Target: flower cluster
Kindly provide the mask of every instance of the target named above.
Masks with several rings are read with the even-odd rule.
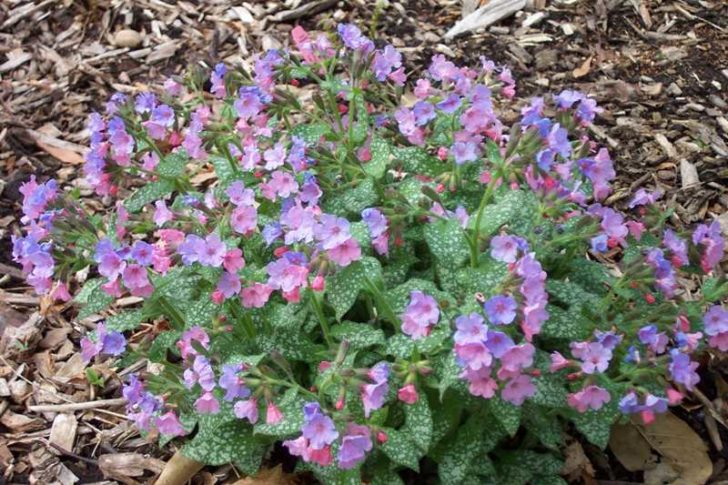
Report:
[[[395,484],[400,467],[416,468],[426,455],[442,477],[480,475],[486,467],[466,463],[448,450],[491,450],[509,433],[508,448],[553,461],[553,442],[536,443],[539,433],[516,433],[519,425],[564,418],[598,446],[606,445],[594,421],[612,421],[617,410],[649,420],[689,397],[701,381],[699,353],[710,347],[728,351],[728,309],[717,303],[728,294],[728,283],[719,268],[726,247],[717,221],[683,229],[668,226],[659,191],[638,190],[623,212],[607,203],[615,170],[608,152],[589,138],[589,128],[602,111],[587,94],[569,90],[524,102],[515,101],[516,84],[509,69],[483,58],[476,68],[460,67],[439,53],[420,77],[409,82],[404,59],[394,46],[377,44],[354,25],[342,24],[337,37],[293,28],[291,47],[256,55],[248,70],[218,63],[204,80],[200,73],[166,81],[159,91],[112,96],[104,112],[89,116],[90,147],[84,167],[87,183],[113,203],[107,214],[95,214],[51,181],[40,184],[33,178],[22,187],[24,235],[13,238],[13,255],[38,293],[82,306],[86,315],[99,314],[96,331],[80,340],[84,359],[92,365],[129,354],[153,364],[123,386],[129,416],[142,431],[187,439],[182,451],[203,462],[248,465],[250,474],[277,443],[325,481],[364,480]],[[679,283],[686,274],[705,276],[703,288],[684,299]],[[529,469],[535,483],[553,465]],[[115,301],[140,302],[128,310]],[[528,414],[512,409],[528,403]]]

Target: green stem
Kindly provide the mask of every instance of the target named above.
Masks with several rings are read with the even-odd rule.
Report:
[[[485,191],[481,199],[476,218],[474,231],[474,235],[471,241],[471,265],[474,269],[478,267],[479,247],[479,242],[481,222],[484,211],[493,194],[498,178],[497,174],[494,174],[487,186]]]
[[[325,340],[329,346],[333,346],[333,342],[330,335],[330,327],[323,310],[320,299],[320,294],[312,290],[311,291],[311,297],[310,301],[312,302],[313,309],[319,321],[322,331]]]

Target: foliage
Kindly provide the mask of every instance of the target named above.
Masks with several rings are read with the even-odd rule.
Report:
[[[79,202],[63,195],[53,181],[23,185],[26,234],[14,240],[13,254],[38,292],[66,301],[74,290],[81,317],[102,313],[107,317],[81,344],[85,360],[149,358],[156,371],[132,376],[123,389],[129,416],[142,431],[157,430],[164,441],[179,439],[187,456],[210,464],[233,463],[250,473],[278,442],[327,483],[396,483],[403,468],[437,475],[443,483],[488,480],[496,483],[557,482],[561,464],[562,426],[571,426],[602,448],[619,413],[638,413],[646,422],[680,400],[699,380],[692,356],[706,344],[728,350],[728,311],[710,303],[726,296],[728,284],[721,275],[709,279],[702,296],[687,302],[677,296],[679,273],[713,272],[725,249],[716,223],[682,235],[664,227],[666,218],[655,205],[659,193],[637,192],[628,218],[602,205],[615,174],[607,150],[596,150],[587,129],[600,111],[592,99],[573,90],[519,104],[510,72],[485,59],[476,68],[459,68],[439,54],[413,89],[415,102],[402,104],[406,78],[400,54],[390,45],[378,49],[352,25],[341,25],[338,40],[322,34],[314,38],[298,26],[293,32],[295,51],[270,51],[256,58],[251,71],[216,66],[209,79],[199,73],[166,81],[164,92],[112,96],[105,113],[90,116],[91,145],[85,164],[86,177],[97,193],[117,203],[105,217],[89,216]],[[130,295],[144,298],[138,308],[119,310],[114,301]],[[521,110],[520,122],[507,127],[500,117],[516,104]],[[608,252],[618,263],[611,267],[593,256]]]

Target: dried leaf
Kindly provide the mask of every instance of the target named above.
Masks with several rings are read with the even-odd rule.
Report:
[[[612,427],[609,443],[609,447],[619,461],[627,470],[632,472],[645,470],[647,464],[652,461],[651,447],[634,424],[617,424]]]
[[[197,461],[186,457],[178,450],[165,466],[161,474],[156,482],[156,485],[181,485],[185,483],[195,475],[199,470],[203,468],[203,464]]]
[[[638,425],[639,431],[645,439],[663,458],[662,462],[667,462],[672,468],[679,472],[679,479],[672,483],[703,484],[711,477],[713,467],[707,452],[707,446],[692,428],[686,423],[671,413],[657,414],[655,420],[651,425]]]
[[[592,60],[593,60],[593,56],[589,56],[581,65],[573,70],[572,74],[574,78],[578,78],[586,76],[590,72]]]

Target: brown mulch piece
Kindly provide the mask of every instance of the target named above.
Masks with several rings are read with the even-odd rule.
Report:
[[[104,382],[90,385],[78,354],[78,339],[95,320],[76,321],[69,305],[53,306],[31,294],[10,260],[10,235],[19,233],[19,185],[33,175],[58,178],[64,185],[77,188],[85,198],[92,194],[80,175],[88,112],[99,109],[114,91],[132,93],[158,87],[166,75],[181,74],[192,65],[210,69],[216,62],[240,63],[259,50],[288,45],[288,34],[297,22],[312,30],[333,30],[340,21],[356,22],[402,50],[413,73],[423,70],[433,53],[441,53],[461,64],[477,63],[481,54],[513,68],[521,98],[577,88],[594,96],[605,110],[593,131],[598,142],[610,148],[619,176],[610,203],[623,208],[637,187],[664,190],[666,205],[676,211],[671,222],[678,226],[718,217],[728,232],[728,2],[721,0],[532,0],[529,7],[486,28],[445,41],[443,36],[461,16],[461,0],[354,0],[208,1],[137,0],[129,3],[112,0],[6,0],[0,3],[0,296],[0,335],[5,331],[0,362],[0,483],[86,483],[108,479],[138,484],[154,476],[172,451],[155,448],[152,440],[141,437],[123,418],[123,405],[83,405],[95,399],[118,399],[120,377],[133,369],[97,368]],[[722,425],[704,424],[710,407],[703,400],[681,411],[710,446],[715,463],[714,479],[725,479],[727,456],[719,444],[728,437]],[[707,384],[703,390],[718,416],[728,419],[724,403],[726,363],[717,357],[704,365]],[[601,475],[612,480],[639,480],[602,452],[586,445],[584,451]],[[201,477],[207,483],[237,479],[230,466]],[[488,1],[465,0],[471,10]]]

